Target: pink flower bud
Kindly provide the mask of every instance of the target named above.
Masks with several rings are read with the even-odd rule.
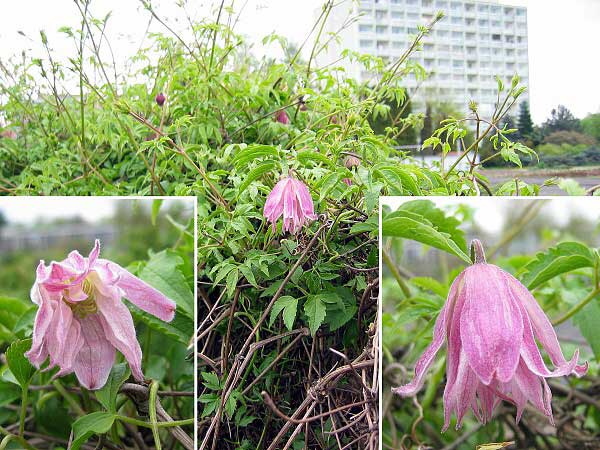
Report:
[[[307,111],[308,108],[307,107],[306,103],[302,101],[299,106],[299,110],[302,111]]]
[[[357,157],[352,155],[349,155],[345,160],[344,164],[346,168],[351,169],[354,167],[358,166],[361,164],[361,160]]]
[[[8,129],[1,132],[0,133],[0,137],[8,139],[13,139],[13,140],[17,138],[17,135],[15,131]]]
[[[576,349],[571,360],[567,361],[562,352],[555,332],[550,321],[527,288],[511,275],[495,265],[486,263],[481,243],[475,239],[472,244],[475,255],[475,263],[463,271],[453,282],[445,304],[436,321],[431,345],[426,349],[416,364],[414,380],[407,384],[391,390],[401,396],[413,396],[422,388],[427,371],[444,342],[447,341],[446,384],[443,398],[445,421],[442,432],[448,429],[453,411],[457,416],[457,429],[460,427],[465,414],[470,407],[480,422],[485,423],[491,420],[495,407],[502,401],[507,401],[516,405],[518,422],[528,402],[548,418],[552,424],[551,392],[545,378],[569,375],[582,376],[588,371],[588,364],[577,365],[580,352]],[[547,353],[556,369],[552,371],[547,368],[536,343],[536,339]]]
[[[347,185],[350,186],[352,186],[352,180],[349,178],[343,178],[342,181],[343,182]]]
[[[176,303],[114,262],[99,258],[100,245],[97,239],[94,247],[87,259],[74,250],[62,262],[53,262],[48,266],[41,260],[38,266],[36,280],[31,291],[31,300],[39,306],[34,323],[32,347],[25,355],[35,367],[40,368],[49,357],[48,370],[59,367],[56,377],[63,376],[74,372],[82,386],[92,390],[99,389],[105,385],[115,360],[116,350],[121,352],[129,364],[134,378],[143,382],[142,363],[142,352],[136,337],[136,332],[130,311],[123,302],[123,296],[139,308],[163,321],[169,322],[174,319]]]
[[[314,214],[314,205],[308,187],[302,182],[291,176],[289,176],[279,181],[268,196],[265,204],[263,214],[272,225],[274,230],[278,219],[283,215],[283,232],[288,231],[295,235],[303,226],[318,217]]]
[[[160,106],[162,107],[166,100],[166,98],[164,94],[163,93],[159,93],[155,98],[156,103]]]
[[[288,116],[285,110],[279,110],[275,115],[275,119],[276,121],[285,125],[289,124],[290,121]]]

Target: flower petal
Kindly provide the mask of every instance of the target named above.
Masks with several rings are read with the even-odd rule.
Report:
[[[466,302],[464,310],[460,316],[461,340],[471,366],[479,378],[484,384],[489,385],[495,375],[501,383],[509,381],[513,376],[519,361],[523,330],[523,320],[521,313],[512,296],[504,279],[496,266],[483,263],[478,263],[464,270],[465,278]]]
[[[45,298],[41,292],[39,284],[35,283],[31,291],[31,297],[34,302],[39,305],[34,324],[32,340],[32,347],[25,355],[35,367],[39,368],[48,357],[48,351],[45,342],[46,333],[52,321],[54,313],[53,303],[49,298]]]
[[[97,314],[93,314],[79,320],[81,327],[81,334],[82,346],[77,356],[73,367],[80,384],[91,390],[99,389],[105,385],[115,360],[115,348],[106,338],[105,334],[101,321],[101,317]]]
[[[122,353],[128,362],[133,375],[137,380],[142,381],[144,378],[141,368],[142,352],[136,334],[135,328],[131,314],[119,297],[109,297],[98,293],[96,298],[102,325],[106,338],[114,347]]]
[[[434,359],[437,353],[443,345],[446,335],[446,327],[450,322],[453,315],[455,305],[462,290],[462,283],[463,277],[462,274],[456,278],[451,287],[448,298],[436,320],[432,342],[426,349],[416,363],[414,371],[415,375],[412,381],[408,384],[396,388],[392,388],[392,392],[402,396],[411,396],[416,394],[423,386],[426,374]]]
[[[510,274],[506,272],[502,272],[509,285],[510,290],[523,306],[531,324],[534,335],[548,354],[552,362],[557,368],[568,364],[562,352],[554,329],[548,318],[533,296],[526,287]],[[583,376],[588,370],[588,362],[581,365],[576,365],[573,373],[579,377]]]
[[[156,289],[152,287],[117,264],[106,260],[99,260],[99,263],[106,263],[108,268],[119,276],[116,282],[116,286],[122,290],[128,300],[144,311],[164,321],[169,322],[173,320],[176,308],[176,303]],[[103,282],[103,273],[98,272]],[[106,295],[105,289],[98,289],[102,292]]]

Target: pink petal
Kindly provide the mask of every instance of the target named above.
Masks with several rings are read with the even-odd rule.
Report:
[[[46,371],[56,366],[63,367],[63,363],[62,358],[65,346],[74,344],[67,340],[73,319],[73,315],[71,310],[64,301],[58,301],[54,312],[53,319],[46,333],[46,343],[50,359],[50,363]]]
[[[99,262],[106,263],[109,269],[119,275],[115,285],[122,290],[128,300],[144,311],[164,321],[169,322],[173,320],[176,308],[176,303],[157,290],[129,272],[117,264],[106,260],[99,260]],[[101,276],[107,272],[102,272]],[[105,296],[108,293],[104,292]]]
[[[142,381],[144,378],[141,368],[142,352],[136,336],[136,332],[131,314],[127,308],[122,302],[119,297],[107,297],[98,293],[96,297],[102,325],[106,338],[113,346],[123,354],[128,362],[134,376],[137,380]]]
[[[447,324],[451,323],[455,305],[462,289],[462,281],[463,277],[462,274],[456,278],[451,287],[448,298],[435,323],[432,342],[423,353],[417,362],[414,371],[415,375],[412,381],[408,384],[396,388],[392,388],[392,392],[402,396],[411,396],[416,394],[423,386],[426,374],[436,355],[444,343]]]
[[[81,327],[77,318],[73,317],[73,318],[66,337],[66,345],[63,346],[62,353],[60,357],[60,370],[55,374],[53,378],[56,378],[67,374],[73,372],[73,367],[75,363],[75,360],[84,343],[81,334]]]
[[[48,351],[45,345],[45,335],[52,321],[54,312],[53,303],[49,298],[45,298],[40,291],[39,285],[35,283],[31,291],[31,297],[34,302],[39,305],[34,324],[32,340],[32,347],[25,355],[35,367],[39,368],[48,357]]]
[[[496,266],[480,263],[465,269],[465,283],[466,299],[465,308],[460,317],[460,331],[462,344],[472,368],[483,384],[489,385],[495,375],[501,383],[509,381],[513,376],[519,361],[523,330],[523,321],[520,310],[512,298],[505,282]]]
[[[105,334],[101,321],[101,316],[97,314],[93,314],[79,320],[81,327],[81,334],[82,346],[76,358],[74,365],[74,371],[80,383],[88,389],[93,390],[99,389],[105,385],[114,362],[115,358],[115,348],[106,338]]]
[[[461,350],[457,367],[456,378],[449,391],[444,396],[444,405],[445,421],[442,432],[448,428],[450,421],[450,416],[453,409],[456,413],[457,417],[456,430],[461,427],[464,415],[470,406],[472,406],[475,400],[478,383],[477,377],[474,371],[470,368],[467,353]]]
[[[557,368],[568,364],[562,352],[554,329],[548,318],[533,296],[528,289],[509,273],[503,272],[504,277],[507,281],[514,296],[523,305],[532,327],[534,335],[548,354],[552,362]],[[579,377],[583,376],[588,370],[588,362],[581,365],[575,365],[574,374]]]

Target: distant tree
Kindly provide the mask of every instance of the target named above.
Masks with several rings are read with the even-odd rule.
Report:
[[[534,129],[534,125],[530,114],[529,105],[526,101],[520,104],[518,122],[518,126],[519,133],[522,138],[530,138],[533,133]]]
[[[425,116],[423,122],[423,126],[420,132],[420,142],[424,142],[427,139],[432,136],[434,130],[433,126],[432,107],[430,103],[427,103],[426,106]]]
[[[586,135],[593,137],[596,141],[600,142],[600,113],[595,114],[591,114],[581,120],[581,124],[582,130]]]
[[[404,119],[410,115],[412,111],[411,101],[407,93],[404,102],[398,104],[394,101],[388,103],[389,108],[389,114],[383,117],[380,115],[375,118],[372,115],[369,119],[369,123],[373,131],[377,134],[386,134],[386,128],[394,125],[398,128],[402,128],[402,122],[398,119]],[[405,131],[396,138],[398,145],[415,145],[417,137],[416,132],[413,127],[408,127]]]
[[[581,127],[580,122],[570,111],[569,109],[562,105],[559,106],[551,111],[551,116],[543,125],[545,135],[557,131],[579,131]]]

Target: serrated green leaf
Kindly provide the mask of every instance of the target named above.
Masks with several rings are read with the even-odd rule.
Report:
[[[521,279],[524,285],[532,289],[557,276],[574,270],[586,267],[593,267],[595,263],[594,255],[587,246],[576,242],[563,242],[549,249],[545,252],[540,252],[523,268],[524,272]]]
[[[5,354],[8,366],[13,375],[23,389],[27,389],[27,388],[32,377],[35,372],[35,368],[29,361],[24,354],[31,348],[32,343],[32,339],[26,339],[24,340],[17,340],[10,345]]]
[[[310,333],[314,336],[316,332],[323,322],[326,316],[326,304],[322,300],[320,295],[309,295],[304,305],[304,311],[308,318]]]
[[[177,305],[176,316],[184,314],[193,320],[194,314],[194,300],[193,293],[186,281],[178,266],[184,263],[182,258],[171,250],[165,250],[153,255],[139,274],[139,278],[146,282],[174,301]]]
[[[122,385],[130,376],[130,371],[126,363],[121,363],[113,366],[112,370],[106,383],[101,389],[95,391],[95,395],[98,401],[103,405],[105,409],[112,413],[116,413],[116,400],[119,390]]]
[[[573,322],[580,330],[582,335],[590,345],[594,353],[596,360],[600,362],[600,305],[597,301],[590,303],[583,308],[578,313],[573,316]]]
[[[71,446],[71,450],[77,450],[92,436],[96,434],[99,435],[107,433],[111,428],[115,420],[115,415],[107,412],[95,412],[81,417],[73,423],[73,440]]]
[[[276,165],[276,162],[273,160],[269,160],[258,163],[258,165],[250,170],[243,181],[238,188],[238,198],[247,188],[251,183],[259,178],[266,173],[272,172]]]
[[[275,320],[283,310],[283,319],[287,329],[291,331],[297,314],[297,309],[298,299],[290,296],[281,296],[275,303],[271,311],[269,322],[269,324],[271,327]]]
[[[452,238],[450,234],[438,230],[428,219],[421,215],[410,211],[403,210],[395,212],[393,216],[389,216],[382,220],[382,230],[383,236],[396,237],[400,237],[414,240],[450,253],[460,258],[466,263],[471,264],[471,261],[469,257]]]

